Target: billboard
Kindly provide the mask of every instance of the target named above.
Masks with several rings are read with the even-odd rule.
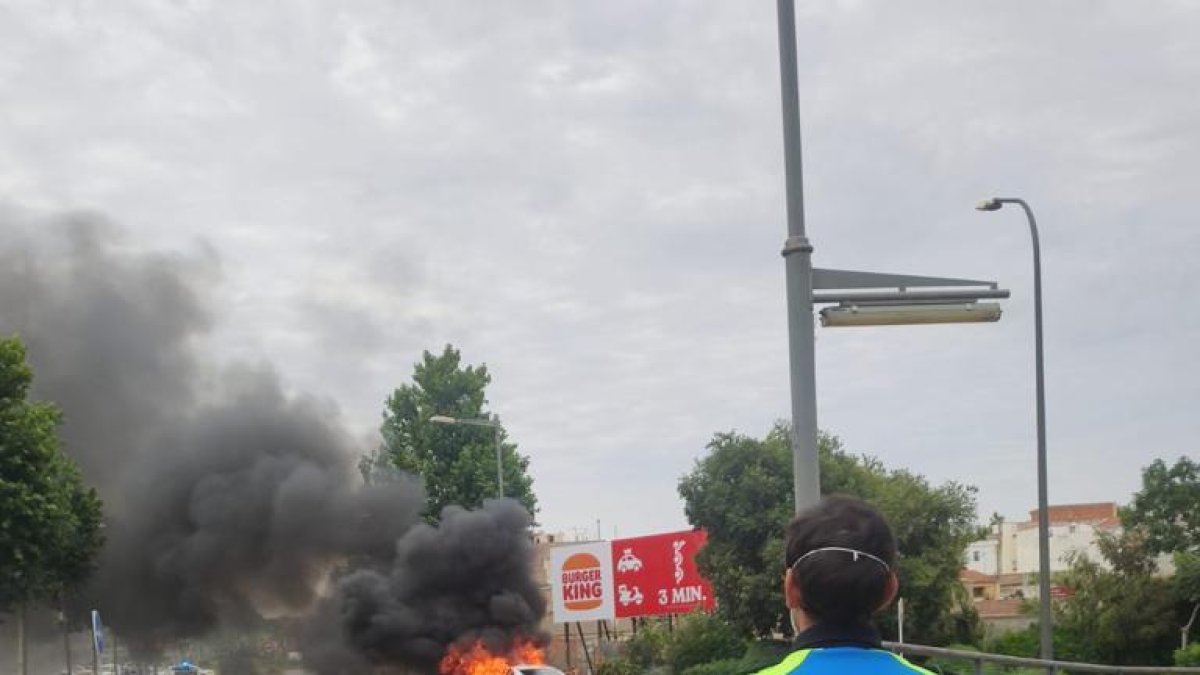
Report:
[[[695,555],[707,540],[704,531],[683,531],[649,536],[562,546],[550,550],[550,576],[554,619],[557,623],[688,613],[699,609],[712,610],[716,605],[711,588],[696,568]]]
[[[620,618],[689,613],[698,609],[711,610],[716,606],[711,587],[698,571],[694,557],[706,541],[706,533],[698,530],[676,532],[642,537],[613,540],[612,545],[612,562],[615,585],[615,617]]]
[[[610,619],[614,617],[613,586],[611,547],[606,541],[556,547],[550,551],[552,602],[555,622],[563,622]]]

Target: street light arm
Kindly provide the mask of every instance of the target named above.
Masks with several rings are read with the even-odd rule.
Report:
[[[430,422],[449,425],[463,425],[481,427],[488,427],[494,430],[494,442],[496,458],[497,484],[497,498],[504,498],[503,469],[503,428],[498,418],[458,418],[442,415],[434,415],[429,418]]]
[[[1006,198],[998,200],[1002,202],[1018,204],[1025,213],[1030,228],[1032,241],[1035,272],[1035,280],[1037,288],[1037,295],[1040,305],[1040,272],[1041,268],[1040,261],[1040,239],[1035,216],[1028,204],[1023,199],[1017,198]]]
[[[1035,273],[1040,274],[1040,249],[1039,236],[1035,217],[1030,207],[1026,201],[1020,198],[993,198],[984,201],[977,205],[977,210],[986,211],[999,210],[1003,204],[1016,204],[1022,208],[1026,216],[1031,232],[1035,265]]]
[[[497,420],[488,418],[457,418],[446,416],[437,415],[431,417],[430,421],[435,423],[451,425],[455,425],[459,424],[463,425],[487,427],[500,427],[501,423]]]
[[[485,419],[458,419],[456,423],[465,425],[485,427],[494,427],[498,428],[502,425],[497,420]]]

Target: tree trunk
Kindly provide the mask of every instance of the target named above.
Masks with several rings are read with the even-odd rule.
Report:
[[[1186,649],[1188,645],[1188,641],[1189,633],[1197,617],[1197,612],[1200,611],[1200,602],[1197,602],[1194,606],[1189,620],[1187,624],[1181,627],[1181,649]]]
[[[28,675],[28,642],[26,632],[26,606],[23,604],[18,607],[17,614],[17,623],[16,627],[17,637],[17,662],[19,675]]]
[[[64,652],[66,667],[66,674],[73,675],[72,658],[70,640],[70,625],[67,614],[65,601],[60,600],[60,608],[63,630]]]

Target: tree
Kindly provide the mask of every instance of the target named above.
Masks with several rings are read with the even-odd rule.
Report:
[[[744,633],[764,636],[789,630],[781,586],[783,570],[783,530],[793,515],[792,459],[788,426],[780,422],[761,440],[734,433],[718,433],[708,445],[708,452],[678,484],[690,524],[707,530],[710,540],[698,558],[702,570],[712,582],[722,615]],[[961,588],[957,578],[962,550],[976,536],[974,488],[951,483],[932,488],[923,477],[904,470],[889,470],[877,460],[846,453],[835,436],[821,435],[819,445],[823,493],[853,494],[878,506],[892,524],[902,556],[899,573],[906,604],[906,636],[934,643],[963,642],[975,637],[977,617],[951,612]],[[894,620],[889,614],[881,620],[885,631],[893,631]]]
[[[0,338],[0,610],[16,608],[21,618],[27,605],[61,598],[63,594],[81,585],[93,570],[102,541],[100,532],[101,504],[94,490],[85,487],[76,466],[60,449],[56,432],[62,416],[52,404],[28,401],[28,394],[33,378],[22,343],[17,338]],[[17,646],[23,664],[24,643]]]
[[[1173,579],[1179,601],[1187,607],[1180,622],[1180,629],[1186,642],[1200,611],[1200,505],[1200,463],[1182,456],[1170,467],[1160,458],[1143,470],[1141,490],[1136,494],[1130,506],[1121,512],[1123,523],[1127,529],[1139,531],[1144,539],[1146,548],[1151,554],[1166,553],[1173,554],[1176,571]]]
[[[1153,553],[1189,551],[1200,551],[1200,479],[1200,464],[1186,457],[1182,457],[1172,466],[1168,467],[1162,459],[1156,460],[1143,470],[1143,487],[1135,496],[1130,506],[1122,511],[1122,520],[1126,527],[1143,529],[1146,534],[1146,544]]]
[[[60,449],[56,433],[61,415],[52,404],[26,400],[34,375],[25,360],[25,348],[17,338],[0,339],[0,607],[9,607],[53,599],[84,581],[93,569],[102,541],[100,533],[100,502],[94,490],[85,487],[75,464]]]
[[[1190,641],[1191,633],[1200,615],[1200,552],[1178,552],[1174,554],[1175,574],[1174,578],[1178,595],[1185,606],[1190,605],[1190,610],[1185,609],[1185,618],[1180,628],[1182,641],[1185,645]]]
[[[1147,538],[1141,530],[1125,530],[1119,533],[1101,534],[1096,543],[1107,566],[1078,555],[1058,581],[1073,591],[1071,597],[1055,602],[1055,654],[1063,659],[1115,665],[1168,665],[1177,642],[1177,595],[1173,579],[1156,575],[1157,567]]]
[[[448,344],[439,356],[424,351],[421,362],[415,365],[412,383],[400,386],[387,400],[382,428],[383,443],[374,456],[366,458],[359,464],[367,480],[387,479],[387,465],[420,476],[424,481],[428,500],[427,517],[436,520],[445,506],[454,504],[473,509],[497,494],[495,437],[491,428],[462,425],[444,425],[431,422],[430,418],[436,415],[465,419],[487,418],[485,389],[492,380],[486,366],[463,365],[459,351]],[[507,433],[500,431],[504,496],[518,500],[532,513],[536,513],[537,505],[528,471],[529,459],[517,453],[516,445],[506,441]]]

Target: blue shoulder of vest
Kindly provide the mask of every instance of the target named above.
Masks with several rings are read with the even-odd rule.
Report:
[[[910,663],[901,656],[884,650],[834,647],[799,650],[790,654],[778,664],[759,671],[754,675],[844,675],[851,673],[872,672],[881,675],[933,675],[930,672]]]

